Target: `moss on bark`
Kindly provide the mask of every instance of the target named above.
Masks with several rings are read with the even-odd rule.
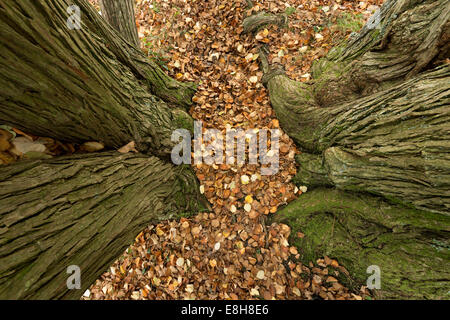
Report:
[[[448,156],[450,148],[450,133],[447,126],[450,121],[450,65],[445,65],[430,72],[424,73],[389,89],[333,108],[322,108],[308,104],[307,89],[298,94],[298,89],[307,86],[288,79],[284,76],[275,76],[269,83],[271,101],[283,128],[302,148],[305,153],[315,155],[316,159],[312,163],[307,156],[299,161],[300,169],[295,181],[301,184],[324,185],[333,185],[340,189],[365,191],[384,196],[420,209],[449,214],[450,208],[450,160]],[[314,168],[307,167],[314,163]]]
[[[207,201],[200,193],[198,182],[189,166],[175,166],[169,161],[172,148],[171,133],[178,128],[193,128],[193,120],[185,110],[190,104],[194,89],[193,84],[182,84],[169,77],[135,47],[120,37],[85,0],[59,0],[37,1],[0,1],[0,121],[36,135],[52,137],[63,141],[82,142],[89,140],[101,141],[109,148],[118,148],[134,140],[142,154],[135,155],[106,152],[101,154],[78,155],[54,159],[26,161],[0,168],[0,299],[78,299],[84,291],[133,240],[137,233],[149,223],[189,215],[209,208]],[[74,264],[81,268],[81,289],[68,291],[66,268]],[[67,24],[69,6],[74,4],[81,8],[81,29],[71,30]]]
[[[250,16],[243,20],[243,29],[244,33],[255,33],[263,27],[270,24],[274,24],[281,27],[287,25],[288,17],[286,14],[275,14],[263,12],[258,13]]]
[[[294,235],[298,230],[305,234],[304,239],[292,238],[292,242],[298,246],[306,263],[325,254],[338,259],[350,272],[349,285],[361,285],[367,280],[366,268],[370,265],[379,265],[382,270],[382,289],[379,296],[393,298],[448,298],[449,282],[450,176],[450,132],[447,127],[450,120],[450,64],[436,65],[449,55],[450,7],[446,0],[388,0],[383,5],[379,14],[357,34],[329,52],[327,56],[314,64],[312,70],[313,80],[307,83],[296,82],[286,77],[281,67],[268,65],[267,50],[261,50],[260,57],[264,74],[263,81],[269,91],[271,102],[282,127],[300,148],[302,153],[296,157],[299,167],[294,182],[299,185],[308,185],[310,191],[276,214],[275,220],[285,222],[292,226]]]
[[[301,254],[301,259],[306,263],[313,261],[326,255],[337,260],[348,269],[349,275],[341,273],[340,278],[344,283],[355,289],[362,285],[366,285],[366,281],[370,275],[366,271],[369,266],[376,265],[381,269],[381,289],[374,291],[376,297],[392,299],[449,299],[450,279],[450,217],[406,207],[388,202],[381,198],[359,193],[345,192],[333,189],[317,188],[306,193],[275,215],[273,220],[289,224],[292,228],[290,242],[298,247]],[[302,239],[296,236],[299,231],[305,235]]]
[[[427,69],[435,60],[450,56],[448,41],[450,30],[450,7],[447,0],[388,0],[364,27],[361,31],[330,51],[327,56],[315,62],[312,72],[314,86],[312,90],[317,104],[323,107],[328,107],[374,93],[412,77]]]
[[[194,173],[188,166],[176,166],[164,162],[156,157],[109,152],[35,161],[25,161],[2,167],[0,173],[0,299],[77,299],[133,241],[134,237],[150,223],[190,215],[209,208],[207,201],[199,192],[199,186]],[[81,270],[81,289],[69,290],[65,284],[69,275],[66,271],[69,265],[78,265]]]
[[[0,66],[2,70],[0,77],[0,89],[1,121],[34,134],[53,137],[63,141],[82,142],[88,140],[102,141],[107,147],[116,148],[135,140],[140,151],[167,157],[174,144],[170,140],[171,132],[177,128],[181,116],[187,120],[191,117],[183,110],[191,104],[191,97],[194,91],[190,84],[181,84],[169,77],[137,49],[124,40],[83,0],[74,2],[81,8],[82,20],[81,30],[70,30],[66,23],[69,16],[66,10],[72,2],[63,0],[46,1],[18,1],[1,3],[0,30]]]

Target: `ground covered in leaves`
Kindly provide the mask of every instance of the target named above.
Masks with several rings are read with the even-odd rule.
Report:
[[[267,223],[269,216],[275,214],[279,208],[307,192],[307,185],[298,188],[290,182],[296,172],[294,156],[298,152],[293,142],[284,132],[280,139],[280,165],[277,174],[267,176],[261,175],[261,165],[193,165],[202,189],[213,208],[212,212],[149,226],[136,237],[135,242],[85,293],[82,299],[356,299],[368,298],[370,294],[364,286],[353,292],[338,282],[337,277],[340,273],[348,274],[344,266],[327,257],[304,264],[300,263],[301,249],[289,245],[288,236],[302,237],[302,234],[291,235],[288,225]],[[136,19],[143,50],[174,78],[199,84],[190,113],[197,120],[201,120],[204,128],[219,129],[224,135],[226,128],[256,129],[281,129],[270,104],[268,94],[261,82],[262,72],[258,64],[258,46],[268,44],[270,51],[269,61],[284,65],[289,77],[299,81],[309,81],[311,63],[322,56],[339,41],[359,30],[367,19],[382,3],[377,0],[360,2],[339,0],[323,1],[292,0],[254,1],[251,9],[247,0],[136,0]],[[55,156],[69,153],[98,151],[103,147],[95,142],[81,146],[65,144],[46,138],[33,137],[15,129],[0,127],[0,162],[7,163],[33,156]],[[262,11],[286,14],[289,18],[288,27],[266,26],[254,36],[242,34],[242,22],[244,17]]]
[[[307,187],[296,188],[290,181],[296,172],[294,157],[297,151],[291,139],[283,133],[280,140],[280,169],[276,175],[262,176],[258,165],[194,165],[203,191],[213,207],[213,212],[178,221],[168,221],[148,228],[138,235],[136,241],[90,289],[85,295],[86,299],[311,299],[361,299],[368,293],[364,287],[358,292],[350,292],[335,279],[338,274],[347,270],[329,257],[305,265],[301,263],[299,250],[289,245],[290,228],[282,224],[265,224],[269,215],[276,214],[277,208],[307,192]],[[377,2],[292,0],[286,1],[253,1],[254,6],[249,10],[246,0],[223,1],[144,0],[137,3],[136,14],[139,32],[143,48],[171,75],[180,81],[193,81],[200,84],[190,114],[197,120],[202,120],[204,128],[215,128],[225,133],[226,128],[259,129],[280,128],[271,106],[267,92],[261,83],[262,72],[257,61],[259,44],[269,44],[271,63],[283,63],[290,78],[301,81],[309,80],[309,69],[312,61],[324,55],[336,42],[361,28],[364,22],[377,8]],[[289,17],[288,28],[269,26],[254,37],[242,34],[242,22],[245,17],[262,10],[275,13],[285,12]]]

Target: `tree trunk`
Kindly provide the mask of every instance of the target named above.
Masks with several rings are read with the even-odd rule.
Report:
[[[135,5],[134,0],[100,0],[100,6],[102,15],[105,19],[107,21],[115,28],[122,37],[132,44],[138,48],[140,47],[140,43],[136,26],[135,17],[135,11],[134,9]]]
[[[373,17],[371,22],[365,25],[359,33],[332,50],[325,58],[318,61],[313,65],[312,74],[314,81],[312,93],[317,104],[322,107],[334,106],[338,103],[349,101],[381,91],[418,74],[438,61],[448,57],[450,53],[450,6],[446,0],[387,0],[381,8],[380,13]]]
[[[447,126],[450,121],[450,66],[446,65],[431,72],[425,73],[384,91],[332,108],[308,108],[303,106],[302,110],[293,115],[291,106],[298,101],[285,98],[297,93],[294,88],[299,85],[283,76],[277,76],[269,82],[271,101],[279,117],[281,123],[289,134],[291,129],[298,128],[292,136],[302,148],[303,153],[297,158],[300,168],[296,178],[298,183],[314,186],[321,185],[329,185],[345,190],[356,190],[370,192],[420,209],[448,214],[450,209],[450,160],[448,156],[450,149],[450,133]]]
[[[366,267],[377,264],[381,269],[382,290],[377,293],[384,297],[418,297],[437,298],[448,297],[448,275],[450,216],[450,133],[447,126],[450,121],[450,64],[439,65],[449,56],[450,8],[448,1],[438,0],[387,0],[382,7],[379,16],[372,19],[358,34],[334,49],[313,65],[313,80],[308,83],[295,82],[286,77],[282,67],[269,65],[266,50],[262,48],[260,55],[264,75],[263,80],[269,91],[271,102],[282,127],[297,143],[302,152],[297,158],[299,169],[294,183],[308,186],[311,191],[278,213],[274,220],[287,222],[293,227],[293,235],[300,231],[305,234],[303,239],[291,238],[303,252],[303,258],[309,261],[324,254],[345,262],[358,285],[367,280]]]
[[[99,154],[82,155],[37,161],[25,161],[3,167],[0,171],[0,299],[77,299],[112,263],[133,241],[137,234],[151,222],[176,218],[203,210],[208,206],[198,191],[199,187],[194,174],[189,167],[168,164],[155,157],[108,152]],[[81,289],[68,289],[66,282],[69,275],[66,269],[71,265],[79,266],[81,271]]]
[[[340,272],[339,280],[350,288],[358,291],[361,284],[365,285],[371,273],[367,273],[367,268],[374,265],[380,267],[380,280],[381,287],[374,291],[375,297],[387,299],[449,299],[448,290],[450,282],[450,220],[447,216],[413,209],[390,203],[379,197],[333,189],[317,188],[302,195],[299,200],[293,202],[274,216],[274,221],[286,223],[292,227],[292,235],[289,242],[298,247],[304,262],[315,261],[325,255],[339,259],[339,263],[348,270],[348,274],[329,266],[329,274],[333,275],[334,271]],[[304,234],[303,239],[295,235],[299,231]]]
[[[406,298],[433,299],[448,298],[450,249],[450,132],[447,127],[450,120],[450,66],[446,65],[431,72],[421,74],[394,87],[334,108],[316,109],[317,113],[303,110],[305,117],[316,121],[304,119],[297,127],[296,140],[302,139],[303,152],[296,157],[299,167],[294,182],[298,185],[306,185],[310,190],[283,210],[277,213],[275,220],[289,224],[292,228],[292,241],[299,247],[305,261],[314,260],[324,255],[336,258],[347,267],[355,281],[342,280],[350,286],[362,285],[370,275],[365,272],[370,265],[378,265],[381,270],[381,290],[377,290],[376,295],[383,298]],[[282,98],[280,89],[276,94],[271,94],[272,102],[279,116],[275,96]],[[281,77],[269,84],[269,89],[278,81],[292,82]],[[302,240],[295,237],[299,230],[306,235]],[[334,187],[338,190],[315,190],[324,187]],[[295,100],[289,99],[283,103],[291,103]],[[315,131],[309,124],[315,124]]]
[[[189,167],[172,165],[170,155],[174,144],[171,140],[172,131],[180,128],[193,129],[193,120],[184,110],[190,105],[194,89],[192,85],[179,83],[166,75],[150,60],[137,49],[119,36],[85,0],[9,1],[0,1],[0,122],[14,126],[32,134],[78,143],[90,140],[101,141],[109,148],[118,148],[134,140],[142,154],[136,155],[109,152],[37,161],[25,161],[0,168],[0,299],[21,299],[78,298],[131,242],[135,236],[150,222],[176,218],[209,208],[206,200],[200,193],[195,175]],[[66,285],[67,269],[71,264],[81,268],[81,290],[69,290]],[[73,11],[72,3],[81,9],[81,29],[74,28]]]
[[[81,29],[68,29],[67,20],[70,16],[66,10],[72,2],[67,0],[33,1],[0,1],[0,67],[2,71],[0,78],[0,121],[41,136],[49,136],[62,140],[76,142],[91,140],[102,141],[110,148],[117,148],[133,140],[137,143],[140,151],[166,156],[172,148],[171,133],[174,129],[192,127],[193,120],[185,111],[175,106],[190,106],[193,90],[190,85],[179,83],[167,76],[149,59],[115,33],[90,5],[83,0],[74,1],[81,8]]]

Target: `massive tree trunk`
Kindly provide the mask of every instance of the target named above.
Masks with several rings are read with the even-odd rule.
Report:
[[[110,152],[36,161],[25,161],[1,168],[0,173],[0,299],[77,299],[85,291],[149,223],[178,217],[202,210],[207,206],[198,193],[199,186],[189,167],[168,164],[156,157]],[[66,271],[70,265],[77,265],[81,271],[81,289],[68,289],[66,282],[69,275]]]
[[[293,237],[292,241],[302,250],[305,261],[325,255],[339,259],[349,270],[356,281],[348,285],[359,285],[367,279],[366,269],[371,265],[377,265],[382,269],[381,289],[376,293],[385,298],[447,298],[450,276],[450,212],[450,133],[448,129],[450,118],[450,67],[446,65],[431,72],[427,72],[384,91],[345,104],[337,108],[323,108],[317,114],[304,112],[307,118],[298,129],[306,142],[318,150],[305,148],[296,158],[299,166],[294,182],[300,185],[306,185],[312,190],[278,213],[274,220],[285,222],[292,226],[294,236],[298,230],[306,235],[301,239]],[[311,116],[315,117],[317,131],[306,132],[305,127],[312,123]],[[280,84],[276,97],[287,87]],[[274,91],[276,81],[269,84]],[[339,192],[328,188],[336,187]],[[276,98],[271,102],[276,105]]]
[[[134,9],[135,5],[135,0],[100,0],[100,6],[102,15],[119,33],[125,39],[138,48],[140,47],[140,43],[136,26],[135,19],[135,13]]]
[[[410,208],[387,201],[383,198],[358,192],[342,191],[337,189],[318,187],[309,191],[280,211],[275,215],[273,221],[287,223],[292,229],[291,244],[297,246],[304,262],[315,261],[325,255],[336,259],[350,272],[346,274],[341,270],[328,267],[331,275],[335,270],[340,272],[339,280],[357,291],[361,285],[365,285],[371,273],[366,273],[369,266],[378,266],[380,270],[381,287],[373,291],[375,297],[387,299],[448,299],[448,290],[450,279],[450,217],[434,213]]]
[[[295,181],[298,185],[307,185],[311,191],[277,214],[274,220],[288,222],[293,228],[293,235],[300,231],[305,234],[304,238],[292,238],[302,251],[305,261],[325,254],[345,262],[358,286],[367,280],[366,267],[377,264],[381,269],[381,288],[376,294],[385,297],[443,298],[448,296],[450,257],[450,132],[447,127],[450,120],[450,65],[446,64],[439,66],[449,56],[450,8],[447,0],[395,1],[387,0],[378,14],[358,34],[334,49],[313,65],[313,80],[308,83],[295,82],[286,77],[281,66],[269,65],[264,48],[260,54],[264,75],[263,80],[269,91],[272,105],[283,129],[295,140],[302,152],[297,158],[299,169]],[[243,23],[249,31],[258,30],[258,23],[267,23],[267,17],[263,20],[254,18]]]
[[[179,128],[193,129],[193,120],[184,110],[191,104],[194,87],[171,79],[140,51],[119,36],[86,1],[53,0],[39,1],[17,0],[0,1],[0,123],[13,126],[33,134],[78,143],[89,140],[102,141],[108,149],[115,149],[135,140],[141,155],[123,155],[113,152],[37,161],[26,161],[0,167],[0,298],[79,298],[85,290],[132,241],[139,231],[151,222],[193,214],[209,207],[201,193],[195,175],[190,167],[174,166],[170,161],[170,153],[174,144],[171,140],[172,131]],[[69,290],[66,285],[67,269],[72,264],[81,268],[81,290]],[[81,9],[81,29],[70,28],[66,21],[77,11],[67,10],[73,3]]]
[[[407,205],[412,205],[417,208],[447,214],[450,209],[450,160],[448,156],[450,133],[448,129],[450,118],[449,96],[450,90],[450,66],[446,65],[433,71],[422,74],[384,91],[334,107],[326,108],[309,107],[305,105],[294,115],[287,110],[299,100],[285,99],[299,92],[297,84],[281,75],[273,79],[269,83],[272,104],[280,116],[280,122],[289,121],[289,125],[283,126],[288,130],[297,126],[296,132],[293,136],[302,148],[303,153],[297,158],[300,166],[296,179],[298,183],[314,186],[321,185],[332,185],[341,189],[365,191],[383,196]]]
[[[0,104],[2,109],[0,120],[34,134],[78,142],[89,140],[103,141],[107,146],[115,148],[135,140],[140,151],[162,154],[171,149],[170,133],[174,128],[192,126],[191,118],[179,106],[185,108],[189,106],[194,92],[192,85],[180,83],[169,77],[140,51],[117,35],[93,8],[83,0],[74,2],[81,8],[81,29],[70,30],[66,24],[70,15],[66,12],[72,1],[63,0],[41,1],[23,1],[0,1],[0,67],[2,71],[0,78]]]

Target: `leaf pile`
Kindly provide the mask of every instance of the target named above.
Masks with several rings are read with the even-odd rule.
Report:
[[[326,257],[305,265],[300,262],[301,252],[289,245],[290,227],[282,224],[267,225],[267,218],[284,205],[307,192],[307,185],[298,188],[290,182],[296,172],[294,156],[298,152],[293,141],[283,132],[280,141],[280,165],[277,174],[262,177],[259,165],[226,165],[193,165],[203,191],[212,205],[213,211],[177,221],[169,221],[148,227],[137,236],[135,242],[86,292],[82,299],[358,299],[364,299],[369,293],[365,286],[358,292],[352,292],[338,282],[338,276],[349,272],[335,260]],[[193,81],[199,84],[190,113],[197,120],[202,121],[204,128],[219,129],[224,135],[227,128],[256,129],[279,129],[279,123],[271,107],[267,92],[261,83],[262,72],[257,61],[259,44],[269,44],[271,62],[283,64],[291,78],[301,81],[308,81],[311,63],[325,54],[336,43],[358,29],[382,1],[374,0],[362,2],[337,0],[333,1],[290,0],[286,1],[253,1],[254,6],[248,9],[246,1],[226,0],[142,0],[137,2],[136,17],[143,50],[173,77],[183,81]],[[262,10],[267,12],[284,13],[289,16],[289,27],[266,26],[254,36],[242,34],[242,21],[249,15]],[[303,237],[303,233],[292,236]]]

